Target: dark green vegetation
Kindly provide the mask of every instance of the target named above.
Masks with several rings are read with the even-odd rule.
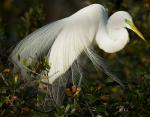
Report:
[[[83,2],[77,2],[81,0],[66,0],[60,3],[61,0],[45,0],[45,3],[40,0],[2,0],[0,3],[0,116],[7,117],[23,116],[26,117],[39,117],[37,116],[47,117],[56,115],[58,117],[86,117],[91,116],[90,111],[97,117],[103,116],[116,117],[149,117],[150,113],[150,46],[149,42],[150,38],[150,5],[149,0],[91,0],[91,2],[96,2],[101,4],[108,8],[110,14],[118,10],[125,10],[131,13],[136,24],[143,34],[147,41],[148,42],[143,42],[139,37],[130,32],[131,39],[129,44],[121,51],[115,54],[107,54],[102,52],[98,50],[99,52],[108,62],[113,73],[120,78],[127,88],[124,90],[117,84],[107,79],[100,80],[93,66],[89,65],[90,70],[91,74],[88,74],[87,80],[87,84],[84,89],[84,96],[73,91],[73,87],[69,89],[66,89],[66,97],[63,106],[57,107],[51,112],[44,112],[42,109],[34,108],[35,101],[33,96],[33,102],[24,103],[24,99],[23,96],[31,96],[29,90],[35,90],[31,87],[27,87],[25,91],[23,90],[22,85],[24,86],[20,80],[18,74],[12,76],[12,71],[7,59],[10,53],[18,41],[19,41],[24,37],[38,28],[49,22],[69,15],[85,5]],[[49,67],[43,63],[39,65],[40,69]],[[103,75],[104,78],[108,76]],[[22,92],[29,92],[26,94]],[[35,84],[38,82],[34,82]]]

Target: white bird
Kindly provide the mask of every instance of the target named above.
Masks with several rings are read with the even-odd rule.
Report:
[[[49,64],[51,65],[51,69],[49,71],[48,76],[50,76],[46,82],[43,78],[42,81],[51,84],[59,78],[69,70],[73,64],[79,57],[84,51],[92,61],[94,65],[99,68],[101,67],[107,75],[112,76],[115,81],[122,85],[120,81],[106,70],[100,57],[94,53],[94,51],[90,48],[96,43],[100,49],[107,53],[114,53],[119,51],[124,48],[129,41],[129,35],[126,28],[133,30],[138,35],[144,40],[144,38],[140,32],[137,29],[134,24],[131,16],[128,12],[124,11],[119,11],[112,14],[108,19],[108,13],[106,9],[102,5],[98,4],[92,4],[80,10],[74,14],[68,17],[49,24],[39,29],[23,39],[16,47],[13,51],[10,56],[11,61],[14,63],[17,68],[21,69],[22,75],[25,71],[22,65],[18,59],[18,54],[21,59],[26,59],[30,62],[27,64],[32,64],[37,58],[42,56],[47,55]]]

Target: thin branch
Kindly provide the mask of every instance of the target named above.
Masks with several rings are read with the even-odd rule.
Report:
[[[6,81],[2,73],[0,73],[0,75],[4,82],[6,86],[9,86],[8,82]]]

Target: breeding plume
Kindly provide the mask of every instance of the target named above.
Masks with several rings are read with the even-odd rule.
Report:
[[[29,65],[32,65],[33,61],[37,60],[38,57],[44,56],[48,56],[48,62],[51,67],[48,74],[49,78],[46,80],[42,79],[42,81],[47,83],[52,84],[58,79],[62,79],[62,77],[70,68],[73,73],[72,67],[74,63],[78,63],[78,58],[80,57],[81,53],[85,53],[90,59],[97,68],[102,70],[115,81],[122,85],[120,81],[117,78],[107,71],[107,69],[104,65],[102,58],[98,55],[95,52],[92,48],[93,45],[96,45],[106,53],[114,53],[124,48],[129,41],[129,36],[127,28],[133,31],[144,40],[144,38],[140,32],[137,29],[134,24],[131,16],[128,12],[124,11],[119,11],[112,14],[108,19],[108,13],[106,9],[102,5],[98,4],[92,4],[80,10],[74,14],[70,16],[65,18],[49,24],[37,30],[26,37],[17,45],[10,56],[11,61],[13,62],[16,68],[20,70],[24,78],[26,70],[18,59],[18,54],[20,57],[20,59],[27,59]],[[78,69],[78,65],[76,68]]]

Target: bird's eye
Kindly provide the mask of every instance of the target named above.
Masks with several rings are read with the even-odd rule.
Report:
[[[126,22],[129,20],[125,19],[125,23]]]
[[[125,19],[125,21],[127,24],[131,24],[131,21],[127,19]]]
[[[129,25],[131,28],[133,25],[132,21],[131,21],[127,19],[125,19],[125,23]]]

